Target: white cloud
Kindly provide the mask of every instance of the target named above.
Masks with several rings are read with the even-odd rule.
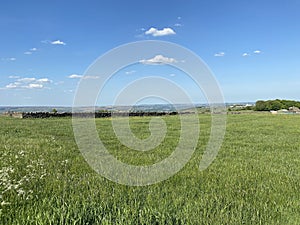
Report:
[[[27,51],[23,53],[26,55],[30,55],[34,52],[38,50],[37,48],[32,48]]]
[[[1,58],[2,61],[15,61],[17,59],[15,57],[12,57],[8,58]]]
[[[37,79],[36,82],[39,83],[52,83],[52,80],[51,80],[47,78],[39,78],[41,79]]]
[[[134,70],[130,70],[132,71],[126,71],[125,74],[128,75],[136,73],[136,71]]]
[[[13,79],[17,79],[21,77],[18,76],[12,75],[7,78]]]
[[[161,64],[167,64],[176,63],[177,61],[177,60],[173,58],[169,58],[162,55],[156,55],[156,56],[150,59],[144,59],[139,61],[140,63],[145,64],[156,64],[154,65]]]
[[[73,79],[82,79],[80,78],[85,79],[98,79],[101,77],[97,76],[93,76],[89,75],[85,76],[76,74],[72,74],[68,76],[68,78]]]
[[[243,57],[247,57],[251,55],[248,53],[243,53],[242,55]]]
[[[6,85],[6,88],[11,89],[17,88],[18,85],[14,83],[9,83],[11,84]]]
[[[52,83],[52,81],[50,79],[46,78],[41,78],[39,79],[31,77],[29,78],[19,78],[16,76],[11,76],[11,78],[18,78],[16,81],[5,86],[6,89],[40,89],[45,88],[44,85],[44,84],[48,83]]]
[[[62,41],[58,40],[54,41],[52,41],[51,44],[56,45],[66,45],[66,43]]]
[[[256,54],[260,54],[262,52],[260,50],[256,50],[252,53]]]
[[[151,27],[151,28],[144,33],[147,35],[151,35],[155,37],[157,36],[161,36],[172,35],[176,34],[175,31],[171,28],[164,28],[161,30],[159,30],[156,28]]]
[[[28,83],[31,82],[36,81],[36,78],[21,78],[16,81],[21,82]]]
[[[32,89],[39,88],[39,89],[45,87],[41,84],[33,83],[29,83],[31,84],[28,84],[26,88]]]
[[[181,27],[183,25],[179,23],[177,23],[173,25],[176,27]]]
[[[168,76],[173,77],[177,75],[173,73]]]
[[[81,75],[76,74],[72,74],[67,77],[71,79],[76,79],[84,77]]]
[[[29,83],[13,82],[15,83],[11,83],[7,85],[6,86],[7,89],[31,89],[38,88],[40,89],[44,87],[43,84],[33,83]]]
[[[69,89],[71,90],[64,90],[64,93],[73,93],[75,91],[73,90]]]
[[[98,79],[101,77],[97,76],[92,76],[86,75],[88,76],[83,76],[82,79]]]
[[[182,17],[178,16],[177,19],[180,20],[181,20]]]
[[[217,53],[213,56],[217,57],[221,57],[225,56],[225,53],[224,52],[221,52]]]

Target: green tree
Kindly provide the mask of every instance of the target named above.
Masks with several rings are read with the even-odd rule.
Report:
[[[300,107],[300,102],[298,101],[289,100],[285,100],[275,99],[277,100],[272,100],[264,101],[260,100],[256,102],[254,109],[254,110],[259,111],[279,110],[282,109],[289,109],[289,108],[294,106],[296,107]]]
[[[260,100],[256,102],[254,109],[257,111],[265,111],[267,106],[266,102],[261,100]]]
[[[277,99],[271,102],[271,110],[279,110],[283,108],[283,105],[280,100]]]

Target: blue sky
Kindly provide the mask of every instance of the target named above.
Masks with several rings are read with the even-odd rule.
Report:
[[[172,42],[184,46],[200,56],[213,72],[221,87],[226,102],[255,101],[259,99],[273,99],[278,98],[300,100],[300,68],[299,64],[300,40],[300,1],[296,0],[241,0],[230,0],[226,1],[206,0],[139,1],[135,0],[122,1],[110,0],[80,1],[19,1],[1,1],[0,14],[0,105],[41,105],[68,106],[72,104],[77,85],[81,77],[92,62],[111,49],[129,42],[148,40],[159,40]],[[140,64],[136,67],[124,68],[112,81],[116,88],[147,74],[162,76],[179,83],[188,89],[193,90],[193,84],[187,79],[181,78],[180,72],[165,66],[149,66],[142,68]],[[98,104],[111,104],[109,87]],[[200,96],[192,96],[195,102],[203,101]]]

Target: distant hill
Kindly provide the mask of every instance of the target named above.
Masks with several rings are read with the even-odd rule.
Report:
[[[0,106],[0,114],[7,112],[43,112],[51,112],[54,108],[59,112],[71,112],[72,110],[72,108],[70,107],[59,107],[41,106],[12,106]]]
[[[176,111],[176,107],[178,110],[183,110],[192,106],[184,104],[174,106],[170,104],[144,104],[146,105],[126,106],[103,106],[95,107],[95,111],[109,111],[126,112],[130,111],[131,112],[140,112],[138,111],[147,112],[169,112]],[[67,112],[72,112],[72,107],[66,107],[46,106],[23,106],[25,107],[20,106],[20,107],[16,106],[12,107],[8,106],[0,106],[0,114],[7,112],[52,112],[54,108],[58,113]],[[94,107],[90,106],[92,107],[84,107],[76,108],[76,111],[81,112],[90,112],[94,110]]]
[[[142,104],[144,105],[126,106],[127,105],[121,106],[96,106],[94,111],[113,111],[122,112],[126,111],[135,112],[162,112],[183,111],[187,111],[192,108],[195,107],[202,110],[210,106],[207,104],[197,104],[193,105],[187,104],[178,104],[174,105],[168,104]],[[50,106],[0,106],[0,114],[7,112],[52,112],[54,108],[59,113],[68,112],[72,112],[72,107]],[[79,112],[89,112],[93,111],[94,107],[83,107],[75,109]],[[226,106],[235,105],[239,105],[254,104],[253,102],[242,102],[240,103],[226,103]]]

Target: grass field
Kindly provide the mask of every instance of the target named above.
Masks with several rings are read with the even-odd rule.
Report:
[[[114,183],[100,176],[91,169],[79,152],[73,136],[71,118],[29,119],[19,119],[0,117],[0,224],[6,225],[13,224],[140,224],[300,224],[300,116],[292,115],[245,114],[228,115],[227,130],[223,144],[215,161],[207,170],[199,172],[198,166],[210,134],[210,115],[200,115],[201,132],[198,147],[189,163],[178,173],[169,179],[154,185],[142,187],[130,187]],[[178,116],[164,117],[168,127],[168,132],[164,141],[157,149],[144,153],[133,151],[121,145],[113,134],[110,119],[97,119],[99,135],[111,153],[121,160],[135,164],[150,164],[166,157],[171,153],[178,140],[180,127]],[[143,139],[149,135],[148,124],[150,118],[131,118],[131,126],[134,133]]]

